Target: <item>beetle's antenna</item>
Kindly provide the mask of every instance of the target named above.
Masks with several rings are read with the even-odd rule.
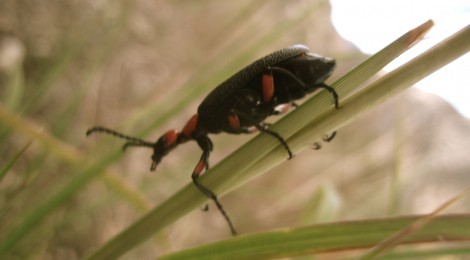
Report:
[[[155,144],[138,138],[126,135],[111,129],[104,127],[99,126],[95,126],[87,130],[86,135],[87,136],[91,135],[92,133],[99,132],[104,133],[123,139],[130,141],[126,143],[125,143],[123,147],[124,151],[128,146],[140,146],[153,147],[154,145]]]

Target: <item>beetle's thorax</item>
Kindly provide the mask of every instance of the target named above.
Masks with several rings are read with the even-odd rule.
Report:
[[[193,139],[197,139],[198,137],[207,135],[208,133],[207,131],[200,122],[199,120],[199,116],[197,113],[191,117],[183,128],[180,134],[181,142],[184,142]]]

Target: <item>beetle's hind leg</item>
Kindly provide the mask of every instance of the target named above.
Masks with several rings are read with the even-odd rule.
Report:
[[[315,85],[316,88],[322,88],[328,91],[333,96],[335,104],[335,108],[338,109],[339,109],[339,97],[335,89],[328,85],[324,83],[320,83]]]
[[[333,96],[334,100],[335,108],[338,109],[339,107],[339,97],[334,88],[324,83],[319,83],[315,84],[310,87],[308,87],[309,85],[303,81],[298,77],[290,71],[284,68],[280,67],[270,67],[269,69],[272,71],[276,71],[285,75],[289,77],[295,82],[301,86],[307,91],[305,92],[309,92],[308,89],[315,89],[322,88],[328,91]]]

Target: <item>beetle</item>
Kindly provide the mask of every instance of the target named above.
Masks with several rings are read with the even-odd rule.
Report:
[[[196,114],[191,117],[181,131],[173,130],[166,131],[156,142],[150,142],[123,134],[105,127],[96,126],[87,131],[87,136],[96,132],[106,133],[127,140],[123,147],[124,151],[129,146],[146,147],[153,149],[152,162],[150,170],[154,171],[164,156],[181,144],[190,141],[196,141],[203,152],[191,175],[194,185],[205,195],[213,200],[229,225],[231,232],[235,235],[236,231],[228,215],[223,208],[216,195],[198,181],[199,177],[204,170],[209,168],[208,158],[214,146],[208,135],[223,132],[234,134],[251,133],[257,130],[270,135],[277,139],[285,148],[290,159],[294,156],[286,142],[278,133],[270,130],[264,121],[267,117],[285,112],[286,108],[297,106],[293,102],[319,89],[324,89],[330,92],[334,99],[334,105],[338,109],[338,96],[335,90],[323,82],[331,75],[335,67],[335,60],[315,54],[309,52],[308,46],[300,45],[295,45],[277,51],[257,60],[241,70],[223,82],[209,93],[198,107]]]

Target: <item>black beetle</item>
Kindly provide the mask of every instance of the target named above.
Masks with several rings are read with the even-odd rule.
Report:
[[[264,121],[269,116],[281,113],[289,107],[296,104],[292,101],[302,98],[307,94],[321,88],[325,89],[331,93],[334,99],[335,108],[338,108],[338,96],[334,89],[324,83],[335,68],[335,60],[310,53],[308,47],[301,45],[295,45],[280,50],[261,58],[238,72],[218,86],[202,101],[197,112],[186,124],[181,131],[173,130],[167,131],[155,142],[150,142],[137,138],[125,135],[104,127],[94,127],[88,130],[87,135],[97,132],[104,132],[127,140],[123,148],[130,146],[140,146],[152,148],[154,152],[152,157],[151,171],[155,170],[161,159],[177,146],[190,140],[196,141],[203,152],[201,157],[192,174],[192,179],[197,188],[204,194],[213,200],[229,224],[232,234],[237,234],[231,221],[214,193],[200,183],[198,179],[203,170],[209,168],[208,159],[214,145],[207,135],[223,132],[235,134],[250,133],[256,130],[267,133],[278,139],[286,149],[290,159],[293,155],[284,139],[277,133],[268,129]]]

